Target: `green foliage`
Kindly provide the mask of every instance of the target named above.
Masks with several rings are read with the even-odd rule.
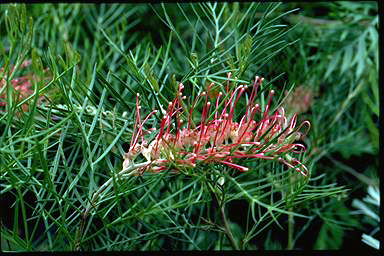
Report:
[[[375,228],[367,234],[364,233],[362,236],[362,241],[372,247],[376,249],[380,249],[380,241],[373,237],[376,236],[377,238],[377,234],[380,229],[379,226],[380,216],[379,218],[380,196],[380,192],[378,186],[373,186],[369,185],[368,188],[368,194],[364,199],[363,197],[363,202],[358,199],[353,199],[352,206],[360,210],[357,213],[366,215],[363,218],[363,222]]]
[[[330,4],[317,3],[305,9],[298,15],[294,15],[287,18],[288,22],[295,24],[299,22],[300,26],[290,34],[294,39],[299,35],[302,39],[295,48],[288,48],[286,52],[287,61],[283,61],[289,80],[295,82],[311,89],[315,92],[315,100],[307,116],[311,121],[312,129],[308,142],[313,150],[312,156],[313,172],[317,170],[322,172],[331,173],[332,181],[347,179],[349,183],[355,182],[353,193],[361,190],[364,184],[369,185],[377,183],[363,171],[371,169],[378,170],[378,161],[369,162],[365,158],[371,154],[376,159],[378,151],[378,127],[375,121],[378,117],[378,100],[377,96],[378,88],[378,26],[377,3],[371,2],[361,3],[337,2]],[[342,229],[335,229],[331,235],[327,233],[335,227],[325,220],[317,239],[315,248],[340,248],[341,244]],[[352,225],[356,220],[345,211],[342,217]],[[311,19],[312,10],[323,9],[323,15]],[[356,164],[363,161],[365,167],[356,167],[345,164],[345,162]],[[324,156],[330,159],[340,156],[340,161],[324,161]],[[295,65],[290,72],[291,59],[295,59]],[[334,236],[336,239],[329,239],[328,236]],[[357,178],[354,182],[350,177]],[[350,205],[351,198],[346,202]]]
[[[378,130],[374,120],[378,115],[378,25],[377,6],[373,3],[318,3],[317,4],[328,7],[328,13],[320,18],[307,18],[317,6],[304,6],[298,13],[299,4],[259,3],[218,3],[135,5],[127,4],[7,4],[0,7],[0,60],[1,102],[6,105],[0,113],[0,147],[1,199],[6,211],[1,221],[1,244],[4,251],[132,250],[283,249],[302,248],[304,233],[311,229],[315,220],[321,220],[321,228],[309,248],[322,249],[339,249],[349,231],[359,227],[359,220],[350,215],[348,193],[362,187],[358,181],[371,181],[362,174],[350,183],[343,177],[350,166],[329,159],[337,153],[344,161],[366,154],[377,155]],[[162,173],[134,176],[122,168],[123,155],[129,145],[134,128],[136,93],[140,94],[142,117],[156,109],[163,111],[175,96],[180,82],[185,85],[186,103],[183,111],[188,113],[197,95],[214,82],[213,91],[225,92],[228,71],[232,73],[231,85],[250,85],[256,75],[266,78],[257,98],[261,106],[265,107],[268,90],[275,89],[272,110],[282,104],[287,86],[292,94],[295,85],[303,85],[311,89],[317,97],[302,118],[311,120],[311,130],[304,142],[309,149],[301,159],[312,173],[308,178],[273,161],[249,159],[245,161],[250,170],[244,174],[221,164],[206,164],[174,174],[171,167]],[[30,77],[32,92],[29,96],[19,99],[12,79]],[[162,112],[150,118],[144,129],[159,127]],[[31,60],[31,67],[23,67],[24,60]],[[243,114],[240,106],[236,113],[238,119]],[[202,107],[199,103],[194,111],[201,112]],[[241,201],[241,209],[232,205]],[[375,162],[369,170],[376,170]],[[246,100],[238,105],[245,106]]]

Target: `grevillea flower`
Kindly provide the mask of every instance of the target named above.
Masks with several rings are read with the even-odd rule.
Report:
[[[298,113],[304,113],[308,111],[313,103],[314,93],[311,88],[305,87],[301,85],[296,88],[295,89],[291,94],[287,95],[289,91],[284,91],[287,96],[285,100],[284,104],[287,110],[291,112]]]
[[[15,102],[19,102],[30,96],[34,93],[32,80],[37,81],[41,79],[32,73],[27,73],[26,75],[13,78],[11,81],[11,86],[12,84],[14,90],[13,99]],[[7,102],[6,99],[7,95],[6,90],[6,84],[7,74],[5,74],[4,68],[0,68],[0,112],[4,112],[3,108],[5,107]],[[21,65],[21,69],[25,70],[33,63],[29,60],[25,60]],[[22,108],[24,112],[28,111],[28,104],[22,104]],[[39,96],[39,105],[43,100],[43,96]],[[10,75],[14,72],[14,67],[11,66]],[[49,75],[43,78],[45,80],[49,79]],[[47,70],[44,71],[47,72]]]
[[[151,128],[150,132],[158,131],[155,138],[149,143],[145,140],[143,126],[157,111],[153,111],[141,122],[140,113],[139,94],[136,98],[136,119],[129,152],[124,155],[123,170],[134,164],[135,159],[140,153],[147,159],[148,165],[141,171],[148,170],[155,172],[166,170],[171,163],[173,168],[195,167],[197,164],[213,162],[226,165],[240,171],[248,171],[248,167],[239,164],[240,159],[255,159],[276,160],[306,176],[308,172],[307,167],[288,153],[300,154],[306,150],[302,144],[293,143],[304,135],[299,130],[304,126],[310,127],[310,123],[306,121],[297,126],[297,113],[288,120],[283,107],[279,107],[274,113],[270,114],[270,108],[274,90],[270,91],[267,105],[262,109],[256,101],[257,91],[264,79],[256,77],[245,108],[245,112],[237,123],[235,116],[236,107],[241,97],[246,94],[247,86],[243,84],[230,90],[230,81],[231,73],[228,73],[228,79],[225,93],[220,92],[214,100],[210,101],[209,93],[214,85],[213,82],[206,91],[198,95],[192,104],[190,110],[186,114],[184,102],[186,98],[182,93],[184,86],[180,82],[178,92],[174,100],[170,102],[162,118],[159,129]],[[203,106],[199,123],[194,123],[194,111],[197,104],[202,101]]]

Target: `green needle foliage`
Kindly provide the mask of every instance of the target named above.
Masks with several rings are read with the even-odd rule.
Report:
[[[378,182],[375,174],[377,162],[359,172],[350,166],[349,159],[362,156],[375,157],[378,151],[378,129],[375,123],[378,116],[378,19],[376,3],[356,3],[352,5],[341,3],[317,4],[328,9],[324,17],[310,18],[312,7],[297,4],[263,3],[131,4],[6,4],[0,6],[0,143],[1,201],[5,209],[1,219],[1,246],[3,251],[196,250],[304,249],[334,249],[341,248],[348,232],[361,228],[359,220],[351,213],[352,193]],[[159,128],[169,102],[177,96],[179,83],[183,83],[185,99],[181,117],[186,123],[193,103],[213,83],[212,93],[225,92],[229,73],[233,74],[229,80],[233,86],[246,85],[251,88],[256,75],[266,78],[256,98],[262,110],[268,105],[269,90],[275,91],[271,106],[271,113],[283,105],[291,118],[297,110],[298,88],[302,86],[310,99],[299,115],[298,123],[310,119],[311,129],[307,136],[300,139],[307,149],[299,160],[306,165],[310,173],[307,177],[275,160],[249,158],[241,161],[250,171],[242,172],[216,162],[200,164],[190,168],[171,165],[160,173],[145,172],[141,175],[132,175],[131,171],[144,166],[145,159],[140,155],[131,167],[123,170],[123,161],[136,129],[136,98],[139,93],[142,118],[156,109],[143,128],[151,142],[158,131],[149,133],[151,128]],[[249,95],[238,102],[234,120],[240,121],[249,100]],[[203,116],[203,103],[198,102],[193,110],[193,123],[198,124]],[[304,239],[312,230],[311,243]]]

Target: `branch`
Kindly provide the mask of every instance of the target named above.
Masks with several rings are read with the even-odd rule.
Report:
[[[89,214],[91,210],[97,208],[96,204],[100,196],[109,186],[112,183],[113,179],[112,177],[106,181],[93,195],[86,208],[83,212],[81,222],[78,230],[77,235],[75,246],[74,246],[76,251],[80,251],[81,238],[85,224],[86,221]],[[138,169],[148,166],[151,162],[152,161],[148,161],[140,164],[134,164],[125,169],[124,169],[117,174],[118,179],[122,177],[122,176],[126,174],[130,175],[135,173]]]
[[[330,20],[317,18],[313,18],[300,15],[292,15],[294,14],[283,17],[285,20],[291,23],[304,23],[309,25],[326,26],[338,26],[343,24],[343,22],[339,20]]]
[[[232,246],[235,250],[240,250],[235,240],[231,231],[229,224],[225,215],[225,210],[224,206],[225,204],[223,203],[221,208],[221,212],[222,218],[224,225],[224,231]]]
[[[331,160],[331,162],[334,164],[338,167],[354,176],[359,180],[363,182],[369,186],[369,185],[373,186],[377,186],[378,184],[378,182],[358,172],[352,168],[336,160],[330,156],[327,157]]]

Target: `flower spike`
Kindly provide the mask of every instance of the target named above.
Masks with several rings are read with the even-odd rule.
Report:
[[[289,154],[300,154],[305,151],[305,146],[293,142],[304,135],[299,130],[304,126],[308,127],[304,134],[308,132],[311,124],[306,120],[297,127],[297,113],[288,119],[283,107],[279,107],[274,113],[270,113],[271,106],[274,90],[270,91],[267,105],[262,109],[256,101],[257,92],[264,79],[256,76],[251,93],[248,98],[248,102],[245,107],[245,114],[239,117],[240,122],[236,122],[235,113],[236,109],[242,95],[246,93],[248,86],[240,85],[234,88],[230,88],[230,80],[232,73],[227,73],[226,98],[221,91],[217,95],[213,105],[209,100],[214,83],[211,83],[205,91],[196,96],[188,113],[187,122],[184,128],[181,112],[184,108],[183,101],[186,97],[181,94],[184,86],[181,82],[174,100],[170,101],[161,121],[159,131],[152,142],[148,145],[144,138],[143,126],[156,111],[152,111],[141,123],[139,100],[137,94],[136,103],[136,120],[131,142],[132,146],[129,152],[125,154],[124,168],[128,168],[138,154],[142,153],[148,162],[148,167],[144,170],[152,170],[152,172],[160,172],[166,170],[168,166],[172,165],[173,170],[177,172],[177,168],[193,168],[198,164],[215,162],[243,172],[248,171],[248,167],[240,165],[236,162],[240,159],[251,159],[276,160],[289,168],[293,169],[305,176],[308,176],[308,169],[296,158]],[[193,121],[193,114],[202,101],[203,106],[198,127],[192,127]],[[261,120],[257,121],[258,112],[261,116]],[[154,132],[158,130],[153,128],[148,130]]]

